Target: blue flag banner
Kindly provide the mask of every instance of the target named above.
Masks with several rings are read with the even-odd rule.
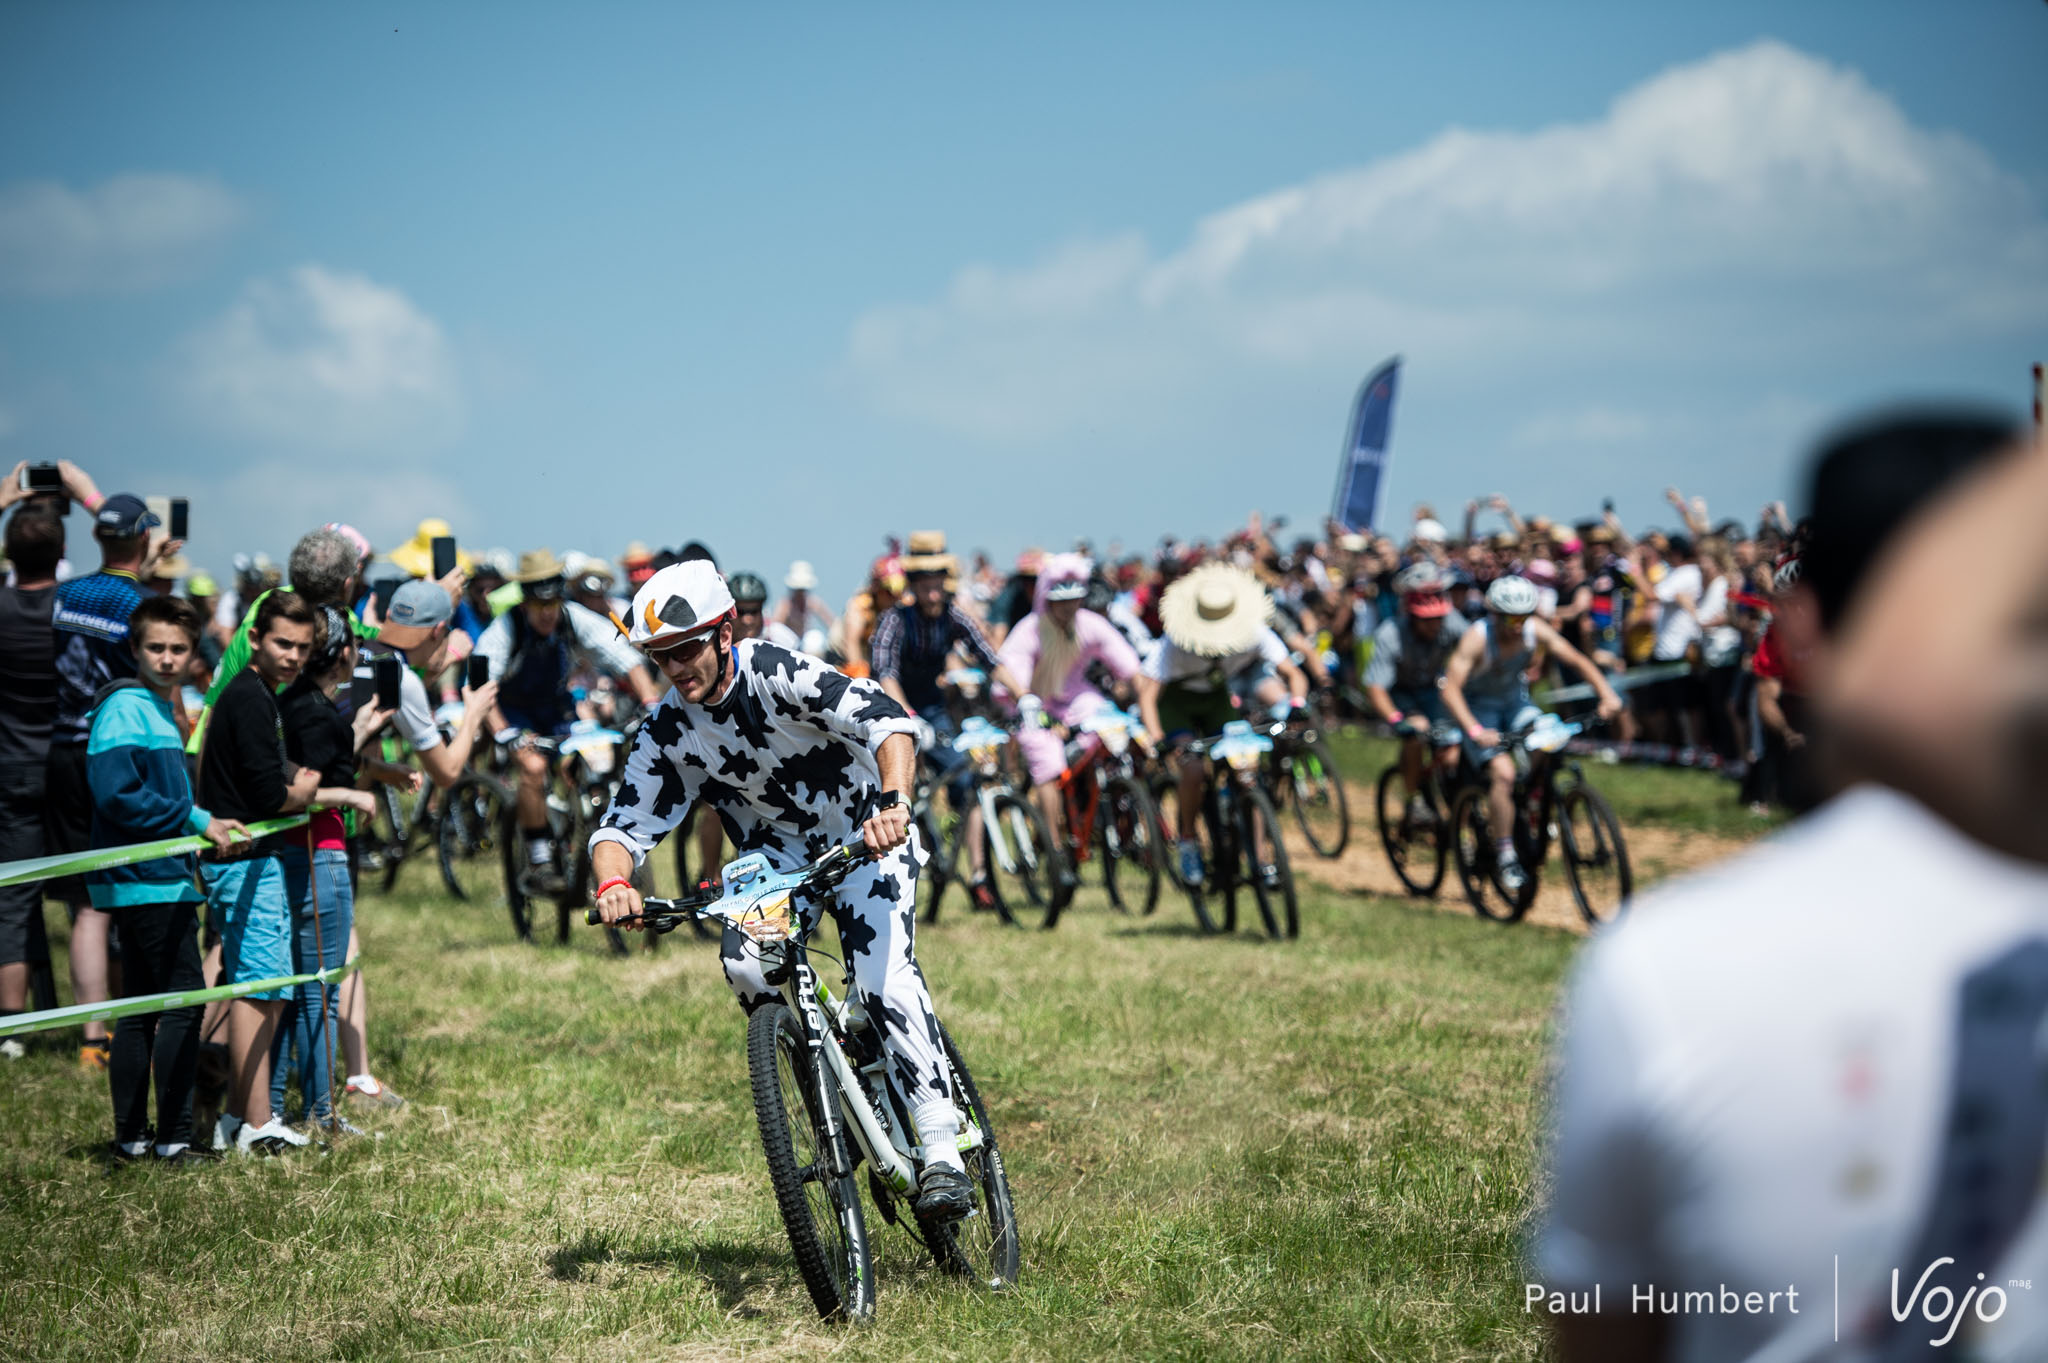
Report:
[[[1346,530],[1371,531],[1389,459],[1391,420],[1401,359],[1397,356],[1373,371],[1360,386],[1348,430],[1338,477],[1332,515]]]

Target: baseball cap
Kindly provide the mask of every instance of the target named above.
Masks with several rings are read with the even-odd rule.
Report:
[[[403,584],[393,594],[385,619],[387,624],[411,628],[430,629],[452,618],[453,608],[447,593],[437,582],[415,578]]]
[[[120,538],[136,536],[161,524],[160,519],[150,511],[142,499],[129,493],[118,493],[105,498],[94,517],[94,532],[98,535]]]

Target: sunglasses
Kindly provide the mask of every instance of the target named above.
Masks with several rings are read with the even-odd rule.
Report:
[[[648,647],[642,650],[657,666],[672,660],[687,664],[695,662],[713,642],[712,635],[703,635],[663,648]]]

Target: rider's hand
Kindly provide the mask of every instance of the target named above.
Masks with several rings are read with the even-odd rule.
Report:
[[[619,883],[612,886],[595,899],[595,905],[603,921],[608,925],[640,914],[642,907],[642,898],[640,892],[627,883]],[[642,931],[644,925],[637,921],[624,924],[628,931]]]
[[[1028,728],[1038,727],[1043,721],[1044,713],[1043,702],[1034,694],[1028,692],[1018,699],[1018,711],[1023,727]]]
[[[1408,715],[1403,717],[1397,727],[1399,732],[1410,735],[1419,736],[1426,735],[1430,729],[1430,722],[1425,715]]]
[[[1498,730],[1482,727],[1475,731],[1468,731],[1468,734],[1476,744],[1483,748],[1491,748],[1498,747],[1501,742],[1501,735]]]
[[[1624,707],[1618,695],[1611,694],[1600,699],[1596,708],[1596,715],[1599,720],[1606,721],[1616,718],[1622,711]]]
[[[1805,736],[1801,733],[1788,731],[1784,736],[1784,744],[1788,751],[1796,751],[1804,747],[1806,742]]]
[[[248,837],[247,829],[239,820],[212,818],[201,834],[216,848],[225,852],[235,841],[246,841]]]
[[[896,804],[878,811],[864,823],[862,828],[863,838],[871,856],[879,857],[907,842],[910,820],[910,809],[907,802],[899,798]]]

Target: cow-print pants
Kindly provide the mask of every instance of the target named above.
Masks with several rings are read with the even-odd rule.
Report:
[[[909,841],[878,861],[866,861],[843,880],[830,907],[852,975],[854,994],[874,1025],[880,1026],[894,1084],[911,1113],[935,1099],[955,1100],[927,984],[913,954],[916,878],[925,857],[913,825]],[[728,982],[747,1011],[781,997],[768,982],[758,947],[729,924],[724,932],[720,959]],[[822,958],[813,960],[822,978],[835,985]],[[814,927],[818,908],[814,901],[803,909]]]

